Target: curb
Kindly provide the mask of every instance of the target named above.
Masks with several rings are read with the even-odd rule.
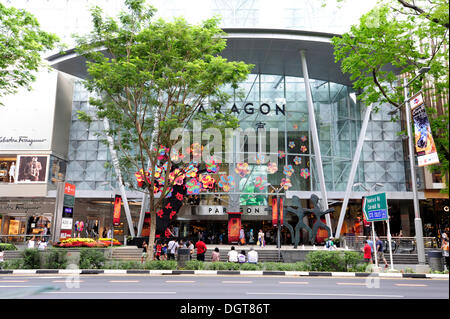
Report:
[[[429,279],[435,278],[438,279],[449,279],[449,274],[397,273],[365,273],[343,272],[313,272],[291,271],[252,271],[212,270],[138,270],[102,269],[62,269],[58,270],[48,269],[38,269],[34,270],[22,269],[17,270],[0,270],[0,275],[22,275],[45,274],[85,274],[94,275],[101,274],[105,275],[122,274],[124,275],[129,274],[166,275],[238,275],[271,276],[289,276],[312,277],[361,277],[402,278]]]

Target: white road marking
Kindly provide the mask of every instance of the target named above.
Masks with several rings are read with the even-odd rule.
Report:
[[[279,282],[279,284],[309,284],[309,282],[294,281],[292,282]]]
[[[331,294],[321,293],[272,293],[266,292],[268,293],[255,293],[247,292],[247,295],[284,295],[305,296],[330,296],[334,297],[338,296],[353,297],[376,297],[397,298],[404,298],[404,296],[400,295],[374,295],[354,294],[341,294],[333,293]]]
[[[3,280],[1,281],[0,282],[1,283],[17,283],[22,282],[26,282],[29,280]]]
[[[25,286],[21,285],[23,286],[0,286],[0,288],[26,288],[37,287],[41,287],[39,286]]]
[[[394,285],[399,286],[414,287],[425,287],[429,285],[421,284],[396,284]]]
[[[222,281],[222,283],[227,284],[245,284],[252,283],[252,281]]]
[[[343,283],[345,282],[339,283],[339,282],[335,284],[340,285],[344,285],[359,286],[366,286],[366,283]]]
[[[138,283],[141,281],[137,280],[111,280],[108,282],[115,283]]]
[[[129,291],[119,291],[115,292],[107,291],[60,291],[56,292],[47,292],[45,293],[52,294],[176,294],[176,292],[169,292],[149,291],[135,291],[137,292]]]
[[[164,282],[169,283],[194,283],[197,281],[178,281],[172,280],[168,280]]]

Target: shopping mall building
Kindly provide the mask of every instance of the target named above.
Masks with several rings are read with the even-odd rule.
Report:
[[[250,173],[238,182],[237,194],[232,195],[220,190],[204,193],[195,198],[187,198],[171,222],[181,237],[194,238],[199,231],[204,231],[217,242],[221,233],[227,235],[229,218],[227,209],[233,196],[237,197],[241,213],[241,222],[246,230],[275,232],[269,207],[273,196],[272,187],[255,187],[256,178],[264,179],[278,189],[284,176],[283,167],[292,165],[291,187],[279,195],[285,199],[285,208],[291,205],[293,196],[300,198],[304,207],[310,207],[312,193],[323,199],[321,175],[324,179],[328,205],[336,210],[327,222],[336,230],[366,107],[359,102],[348,75],[342,73],[339,64],[335,63],[330,39],[348,28],[366,8],[355,6],[359,1],[350,1],[355,7],[351,11],[346,3],[342,9],[323,7],[315,1],[286,1],[274,4],[267,1],[224,1],[190,2],[175,0],[154,2],[163,18],[182,15],[189,21],[195,23],[214,14],[222,14],[222,26],[228,35],[227,47],[221,54],[229,60],[248,62],[255,65],[247,80],[240,84],[241,96],[228,88],[224,89],[234,97],[222,109],[232,110],[242,129],[251,128],[278,129],[277,172],[269,174],[265,165],[250,164]],[[135,172],[117,172],[112,165],[104,166],[114,158],[108,146],[98,141],[105,124],[102,120],[85,123],[78,119],[77,111],[95,112],[89,104],[89,94],[80,81],[87,76],[84,60],[70,49],[64,54],[51,54],[46,58],[55,71],[40,73],[33,91],[21,93],[6,99],[0,113],[3,123],[0,128],[0,235],[39,234],[54,216],[57,184],[65,181],[76,186],[72,232],[76,236],[75,221],[84,221],[86,231],[98,223],[100,234],[112,225],[114,196],[118,193],[127,201],[127,209],[122,212],[120,225],[115,228],[115,238],[123,239],[127,234],[146,235],[149,229],[140,206],[144,198],[141,192],[121,189],[117,177],[119,173],[126,176]],[[379,111],[371,114],[353,183],[370,188],[377,183],[382,184],[375,190],[387,193],[391,233],[414,237],[414,215],[407,145],[399,133],[404,126],[403,122],[391,121],[390,106],[379,105]],[[65,7],[51,1],[33,1],[33,6],[25,0],[12,3],[33,12],[49,31],[58,32],[55,24],[60,23],[64,37],[73,32],[87,32],[88,13],[77,1],[63,2]],[[417,168],[421,212],[426,236],[436,236],[436,230],[448,227],[448,199],[438,194],[443,182],[424,168]],[[361,198],[368,193],[360,186],[353,186],[341,233],[352,234],[359,232],[357,218],[362,218]],[[319,168],[309,116],[305,76],[309,79],[322,164]],[[245,141],[236,152],[243,152],[247,158],[256,156],[245,145]],[[121,1],[107,1],[112,14],[120,8]],[[219,174],[232,175],[232,165],[221,165]],[[376,223],[377,234],[386,235],[386,223]],[[288,222],[295,224],[295,217],[287,214]],[[307,217],[304,222],[311,224]]]

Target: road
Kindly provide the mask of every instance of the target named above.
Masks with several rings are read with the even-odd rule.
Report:
[[[387,299],[403,300],[410,299],[449,299],[449,279],[429,279],[354,277],[310,277],[288,276],[250,276],[242,275],[238,276],[160,275],[127,275],[0,275],[0,298],[6,298],[12,296],[30,299],[147,299],[254,299],[262,300],[267,299]],[[46,291],[31,296],[27,293],[48,286],[58,288],[58,290]]]

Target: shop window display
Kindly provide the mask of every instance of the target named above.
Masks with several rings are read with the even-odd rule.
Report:
[[[17,158],[15,157],[2,157],[4,158],[0,158],[0,183],[14,183],[15,181],[16,166],[16,162]]]

